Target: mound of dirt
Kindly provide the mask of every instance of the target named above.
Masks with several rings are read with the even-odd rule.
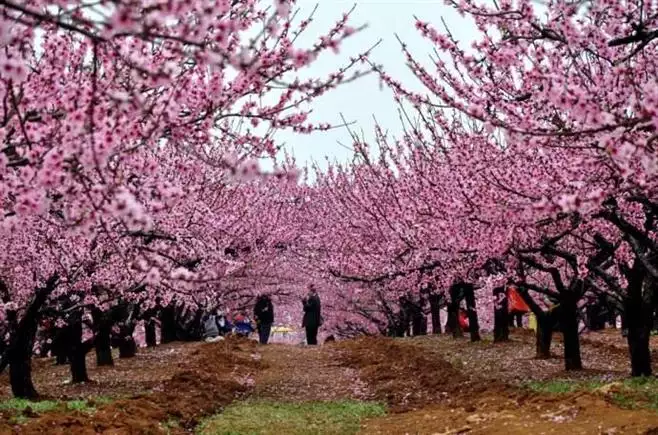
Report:
[[[646,434],[658,426],[658,414],[650,411],[621,409],[595,394],[578,392],[567,394],[538,393],[506,384],[500,381],[481,377],[480,366],[456,368],[442,358],[440,352],[412,340],[369,338],[336,344],[342,364],[356,368],[360,376],[375,393],[375,398],[388,402],[391,412],[386,416],[366,421],[361,429],[364,434],[392,434],[415,433],[452,434],[466,433],[481,434],[569,433],[578,434],[604,433],[615,434]],[[479,345],[461,342],[466,347]],[[488,368],[494,371],[498,368],[494,365]],[[489,344],[494,350],[501,347]],[[495,378],[496,372],[486,376]]]
[[[431,403],[445,402],[452,403],[458,398],[463,399],[462,392],[474,393],[494,389],[501,393],[507,387],[490,381],[480,381],[474,382],[443,359],[434,357],[411,343],[382,337],[341,342],[336,345],[343,365],[359,369],[360,378],[366,382],[374,393],[374,399],[385,401],[394,412],[417,409]]]
[[[176,421],[176,427],[166,429],[170,433],[182,432],[194,428],[202,418],[217,412],[234,400],[248,392],[250,387],[243,379],[247,379],[260,369],[260,360],[254,355],[255,343],[244,340],[228,340],[222,343],[213,343],[205,344],[191,354],[188,359],[174,375],[153,393],[134,396],[128,399],[119,400],[100,406],[92,415],[77,411],[55,412],[45,414],[13,430],[22,434],[95,434],[102,433],[123,434],[166,433],[163,422]]]

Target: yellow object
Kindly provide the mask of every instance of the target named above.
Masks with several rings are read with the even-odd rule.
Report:
[[[532,313],[529,314],[528,324],[528,328],[534,331],[538,330],[537,329],[537,321],[536,316]]]
[[[293,329],[288,327],[278,326],[274,326],[273,328],[272,326],[271,332],[276,333],[284,333],[293,332]]]

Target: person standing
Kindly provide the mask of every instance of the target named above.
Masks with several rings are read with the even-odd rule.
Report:
[[[319,328],[322,324],[321,307],[321,303],[315,287],[312,283],[309,287],[309,291],[308,296],[302,299],[304,313],[302,325],[305,329],[306,333],[306,340],[308,345],[317,345],[317,334]]]
[[[273,305],[269,295],[259,295],[254,308],[254,317],[256,321],[259,335],[259,342],[262,344],[267,344],[269,340],[272,325],[274,321]]]

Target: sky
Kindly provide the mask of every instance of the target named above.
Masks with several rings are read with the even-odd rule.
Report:
[[[341,18],[343,14],[355,6],[349,22],[352,27],[359,27],[365,24],[367,28],[345,40],[338,55],[328,51],[319,57],[311,66],[299,72],[300,79],[325,77],[348,63],[350,58],[365,51],[381,39],[380,44],[372,51],[371,61],[382,66],[387,73],[413,90],[422,92],[423,88],[407,67],[397,39],[396,34],[420,60],[428,60],[433,48],[430,42],[422,38],[415,27],[415,16],[443,30],[441,18],[446,22],[452,34],[466,50],[477,35],[473,23],[460,15],[442,0],[297,0],[298,20],[304,19],[318,6],[312,23],[297,41],[299,48],[309,48]],[[364,132],[366,139],[371,139],[375,117],[380,125],[391,134],[398,134],[402,131],[395,102],[390,90],[380,87],[380,80],[372,74],[356,81],[341,86],[315,100],[309,122],[341,124],[341,113],[357,132]],[[330,161],[349,162],[354,154],[349,147],[351,140],[347,129],[339,128],[303,136],[290,131],[278,131],[275,137],[276,143],[284,143],[284,151],[295,156],[298,166],[315,163],[323,170],[327,167],[327,156]],[[260,162],[265,170],[271,168],[272,163],[265,160]],[[277,158],[283,158],[283,151]],[[261,29],[253,29],[256,34]]]
[[[345,41],[338,55],[329,52],[320,57],[303,75],[321,76],[332,72],[345,63],[353,56],[365,50],[382,38],[381,44],[374,50],[371,58],[376,64],[381,64],[388,73],[414,90],[423,89],[405,64],[396,34],[404,41],[412,52],[422,59],[427,59],[432,51],[432,44],[420,36],[414,25],[416,16],[441,28],[441,17],[445,20],[452,34],[467,47],[477,36],[473,24],[462,17],[442,0],[323,0],[319,5],[313,22],[304,37],[299,40],[301,46],[309,46],[347,11],[356,4],[350,23],[354,28],[366,23],[369,27]],[[311,121],[340,124],[342,114],[348,122],[356,122],[352,127],[358,131],[362,129],[368,139],[372,129],[374,115],[383,127],[393,134],[401,131],[396,105],[389,90],[380,88],[378,77],[371,75],[340,87],[326,94],[314,102]],[[328,165],[325,156],[340,162],[348,162],[354,153],[339,144],[349,145],[351,141],[348,131],[344,128],[306,135],[299,135],[292,132],[278,132],[275,138],[279,142],[285,142],[285,150],[294,155],[299,165],[316,162],[323,169]],[[301,16],[307,15],[319,3],[315,0],[298,0]]]

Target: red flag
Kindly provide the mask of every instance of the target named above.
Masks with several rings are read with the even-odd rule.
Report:
[[[508,299],[508,306],[509,312],[514,313],[526,313],[530,312],[530,308],[528,306],[519,294],[515,287],[508,287],[507,291]]]

